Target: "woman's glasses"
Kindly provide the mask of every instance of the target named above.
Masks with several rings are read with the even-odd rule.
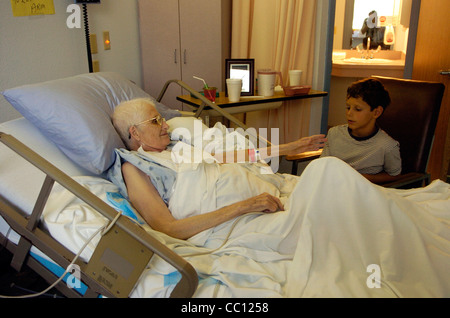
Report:
[[[137,126],[149,123],[153,125],[157,125],[162,126],[163,122],[165,122],[165,118],[164,118],[159,115],[156,116],[156,117],[143,121],[133,125],[133,126],[137,127]],[[129,134],[128,138],[131,139],[131,134]]]
[[[165,120],[165,119],[159,115],[155,117],[141,122],[134,125],[134,126],[138,126],[144,124],[150,123],[154,125],[159,125],[160,127]]]

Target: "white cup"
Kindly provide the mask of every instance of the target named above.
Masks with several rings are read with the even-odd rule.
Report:
[[[238,102],[240,99],[240,97],[242,89],[242,79],[226,79],[227,89],[229,102]]]
[[[289,81],[290,86],[299,86],[301,83],[302,70],[289,70],[289,77],[290,83]]]
[[[271,73],[258,73],[258,94],[261,96],[269,97],[274,95],[275,78],[276,74],[275,72]]]

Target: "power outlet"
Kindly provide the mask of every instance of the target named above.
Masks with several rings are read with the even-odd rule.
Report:
[[[98,60],[94,60],[92,61],[93,65],[92,63],[93,68],[93,72],[100,72],[100,67],[99,62]]]

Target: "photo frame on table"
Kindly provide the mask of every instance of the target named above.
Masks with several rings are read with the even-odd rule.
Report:
[[[242,87],[241,96],[254,96],[254,59],[226,59],[226,78],[235,78],[242,79],[243,83]],[[226,94],[228,97],[227,87],[226,89]]]

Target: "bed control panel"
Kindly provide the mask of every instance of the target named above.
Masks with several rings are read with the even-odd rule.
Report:
[[[100,284],[116,297],[121,298],[125,298],[129,296],[137,281],[153,255],[153,252],[149,250],[143,245],[135,240],[117,226],[114,226],[107,234],[103,236],[98,245],[87,266],[86,273]]]

